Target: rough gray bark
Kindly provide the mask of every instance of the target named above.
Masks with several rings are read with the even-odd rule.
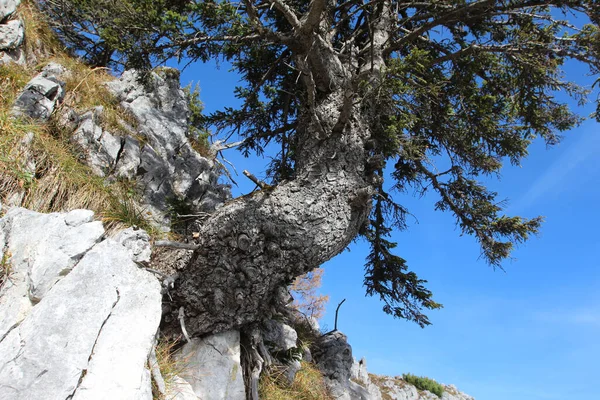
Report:
[[[346,55],[343,61],[324,37],[316,34],[316,40],[306,43],[296,59],[303,73],[299,82],[305,86],[307,94],[305,109],[297,133],[296,179],[234,200],[216,211],[205,223],[200,235],[201,240],[190,265],[181,273],[175,300],[185,306],[187,331],[192,335],[222,331],[241,326],[270,316],[279,303],[278,293],[297,276],[317,267],[342,251],[354,238],[369,215],[373,185],[366,164],[368,154],[364,144],[371,138],[368,126],[356,99],[357,85],[369,73],[377,76],[379,68],[371,68],[370,72],[356,67],[358,61]],[[371,66],[383,60],[369,57]]]
[[[333,132],[339,112],[339,106],[342,97],[338,91],[316,108],[317,115],[302,135],[306,138],[301,149],[302,163],[298,163],[297,178],[268,190],[263,190],[230,202],[216,212],[206,223],[200,235],[201,241],[192,263],[181,275],[176,297],[186,308],[188,332],[193,335],[225,330],[252,322],[270,314],[272,306],[277,303],[277,289],[288,284],[296,277],[318,266],[343,250],[356,235],[369,213],[371,187],[365,177],[365,155],[364,144],[367,132],[360,128],[359,120],[350,121],[341,133]]]

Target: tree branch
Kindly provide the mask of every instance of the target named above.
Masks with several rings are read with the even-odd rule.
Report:
[[[314,31],[321,21],[323,13],[326,7],[327,0],[313,0],[310,5],[309,12],[302,18],[301,22],[301,26],[299,29],[299,33],[303,35],[307,35]]]
[[[194,244],[177,242],[173,241],[156,241],[154,244],[155,247],[165,247],[179,249],[194,250],[198,250],[199,246]]]
[[[264,190],[265,189],[269,188],[269,185],[255,177],[253,174],[246,170],[244,170],[243,173],[245,176],[253,182],[259,187]]]
[[[299,30],[301,28],[301,24],[299,20],[293,10],[288,6],[284,0],[267,0],[271,5],[281,12],[288,22],[295,30]]]

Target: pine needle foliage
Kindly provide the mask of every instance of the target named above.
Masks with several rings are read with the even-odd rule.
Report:
[[[298,178],[302,144],[312,136],[305,134],[315,119],[327,117],[317,113],[315,104],[325,101],[337,90],[343,90],[353,112],[342,115],[344,128],[358,121],[370,138],[365,143],[365,167],[375,192],[373,212],[362,234],[372,247],[366,263],[365,285],[368,294],[381,296],[385,312],[414,321],[423,327],[430,322],[421,310],[441,307],[414,272],[409,271],[405,260],[394,254],[395,246],[390,237],[392,227],[405,228],[408,212],[402,204],[402,195],[432,193],[439,199],[434,208],[453,214],[461,233],[473,235],[480,244],[482,258],[498,269],[514,248],[538,232],[543,218],[525,218],[505,215],[506,203],[481,181],[499,176],[503,164],[519,165],[528,153],[528,146],[538,138],[550,146],[559,143],[562,133],[578,125],[582,119],[554,94],[561,91],[581,103],[594,95],[589,88],[581,87],[565,78],[564,65],[570,61],[580,62],[597,78],[600,71],[600,4],[591,0],[451,0],[418,2],[395,0],[358,1],[292,0],[260,0],[228,1],[127,0],[120,2],[81,0],[45,0],[40,2],[65,43],[94,65],[145,66],[173,58],[189,61],[227,60],[242,79],[235,92],[241,106],[225,108],[208,116],[205,122],[220,131],[243,136],[241,152],[262,154],[267,144],[278,149],[268,170],[275,185]]]

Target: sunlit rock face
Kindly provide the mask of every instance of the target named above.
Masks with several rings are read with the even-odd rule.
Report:
[[[22,21],[16,17],[15,13],[18,5],[20,4],[20,0],[0,0],[0,65],[10,63],[25,64],[25,54],[21,47],[24,40],[24,27]]]
[[[144,194],[144,201],[155,214],[165,213],[169,207],[169,202],[173,199],[183,199],[196,211],[210,212],[230,198],[230,187],[218,182],[220,171],[214,161],[204,157],[195,151],[191,144],[188,120],[189,114],[188,100],[185,92],[181,89],[178,70],[164,68],[151,74],[148,84],[142,84],[136,71],[127,71],[117,80],[107,83],[108,87],[120,101],[122,106],[136,118],[138,125],[135,129],[138,137],[143,138],[143,145],[133,136],[122,137],[122,145],[116,165],[116,175],[124,177],[135,177]]]
[[[152,398],[147,358],[154,342],[161,315],[161,285],[152,274],[140,268],[135,260],[148,245],[147,236],[125,233],[114,239],[105,239],[102,223],[93,219],[93,211],[75,210],[68,213],[43,214],[20,208],[12,208],[0,220],[0,242],[4,263],[9,263],[8,275],[0,290],[0,399],[98,399],[121,398],[147,400]]]

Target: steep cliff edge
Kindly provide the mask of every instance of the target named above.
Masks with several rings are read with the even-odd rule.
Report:
[[[195,241],[192,233],[203,221],[195,220],[191,229],[178,223],[183,215],[206,215],[231,199],[228,186],[219,182],[220,172],[209,147],[198,153],[199,139],[189,124],[189,97],[180,87],[178,70],[160,68],[142,85],[134,71],[126,71],[118,80],[101,70],[91,70],[63,52],[36,13],[34,3],[14,0],[0,0],[0,241],[0,399],[170,399],[241,400],[259,395],[265,399],[310,399],[417,400],[421,399],[472,400],[448,385],[439,396],[417,388],[401,378],[380,377],[368,374],[365,360],[356,361],[345,336],[339,331],[321,334],[316,323],[289,308],[275,309],[273,315],[236,329],[189,338],[185,328],[192,318],[170,301],[177,290],[177,272],[194,256],[191,250],[155,248],[153,244],[174,229],[181,240]],[[279,296],[284,304],[292,299],[284,286]]]

